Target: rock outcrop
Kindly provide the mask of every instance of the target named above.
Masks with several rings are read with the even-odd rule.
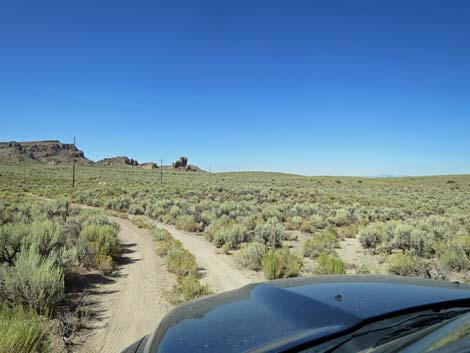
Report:
[[[125,156],[118,156],[116,157],[106,158],[97,162],[96,161],[96,165],[101,166],[137,166],[139,165],[138,161],[131,158],[129,158]]]
[[[56,140],[47,140],[49,141],[9,142],[0,142],[0,159],[6,161],[18,162],[33,161],[37,161],[46,162],[54,164],[65,163],[72,163],[75,154],[75,159],[77,163],[82,163],[91,164],[93,162],[85,157],[84,152],[78,149],[72,144],[66,144]]]
[[[188,162],[188,158],[186,157],[180,157],[180,159],[179,159],[174,162],[173,161],[172,167],[173,169],[185,171],[202,171],[200,168],[194,165],[189,165]]]
[[[157,164],[153,162],[149,162],[141,164],[138,166],[143,169],[149,170],[158,168]]]

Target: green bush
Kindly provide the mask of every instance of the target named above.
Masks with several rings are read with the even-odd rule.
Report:
[[[411,245],[411,235],[414,229],[414,227],[408,224],[398,224],[395,229],[394,233],[394,237],[392,241],[393,242],[393,246],[398,249],[406,250],[410,249]]]
[[[303,250],[304,257],[308,257],[314,259],[318,257],[321,253],[325,252],[329,254],[335,254],[334,248],[338,245],[338,241],[337,237],[335,233],[331,231],[324,231],[317,236],[313,236],[304,243],[304,252]]]
[[[235,257],[237,262],[242,268],[246,268],[257,271],[261,269],[264,256],[266,252],[266,247],[264,244],[257,242],[253,242],[249,243],[243,244],[239,251]]]
[[[199,227],[195,220],[193,216],[189,215],[181,215],[176,219],[176,223],[175,226],[179,229],[189,232],[194,232],[199,231]]]
[[[341,227],[346,226],[352,223],[353,219],[352,215],[348,210],[344,209],[338,209],[333,219],[333,222],[336,226]]]
[[[221,248],[224,244],[228,244],[230,249],[237,249],[241,244],[246,242],[250,240],[250,235],[248,229],[245,225],[241,224],[236,224],[232,225],[224,226],[215,231],[213,237],[213,241],[217,248]]]
[[[375,248],[383,242],[384,232],[384,227],[382,223],[371,223],[362,229],[359,233],[359,239],[362,245],[366,248]]]
[[[426,265],[424,261],[416,255],[405,253],[396,253],[388,256],[386,260],[388,271],[391,274],[402,276],[411,276],[415,277],[424,276],[426,273]]]
[[[282,224],[275,219],[271,218],[266,222],[257,224],[255,230],[255,240],[268,246],[273,248],[282,246],[282,240],[284,236],[284,230]]]
[[[201,284],[197,277],[191,275],[187,276],[177,277],[177,291],[182,295],[185,300],[190,300],[207,295],[212,294],[212,293],[206,283],[205,285]]]
[[[35,248],[40,255],[45,256],[49,255],[52,251],[62,249],[66,244],[66,238],[61,225],[58,223],[48,220],[44,221],[36,221],[31,224],[31,232],[29,237],[25,240],[27,245],[35,247]]]
[[[30,234],[31,229],[30,225],[22,223],[8,223],[0,226],[0,264],[5,263],[11,265],[13,265],[17,255],[21,249],[22,245]]]
[[[317,264],[313,272],[317,275],[327,275],[346,274],[346,267],[344,263],[341,259],[331,256],[326,253],[321,253],[317,259]]]
[[[178,247],[174,246],[167,250],[167,258],[168,270],[178,276],[189,276],[187,275],[197,276],[197,264],[195,259],[193,255],[188,251],[182,247]]]
[[[434,249],[438,257],[437,258],[438,262],[445,270],[452,271],[466,271],[470,270],[470,260],[464,249],[458,239],[456,239],[447,242],[441,241],[434,243]]]
[[[434,255],[434,251],[433,246],[436,240],[435,240],[434,236],[425,230],[421,229],[414,229],[410,235],[410,250],[418,256],[428,258],[432,257]]]
[[[49,326],[47,318],[39,315],[33,310],[19,306],[9,307],[4,304],[0,304],[0,353],[47,353],[51,352],[51,343]]]
[[[315,229],[325,229],[328,225],[327,220],[326,222],[325,218],[320,215],[315,214],[310,217],[309,220],[310,225]]]
[[[153,228],[152,231],[153,239],[157,241],[163,241],[168,239],[171,238],[171,235],[166,229],[162,228]]]
[[[272,249],[268,250],[262,262],[265,278],[269,280],[280,278],[297,277],[301,269],[302,265],[301,259],[294,255],[290,254],[288,247],[284,247],[279,249]]]
[[[303,218],[299,216],[293,216],[290,220],[290,221],[287,226],[289,230],[290,229],[296,230],[300,229],[303,223]]]
[[[116,259],[120,257],[122,253],[122,250],[117,237],[117,232],[116,228],[109,225],[100,225],[92,224],[83,228],[80,234],[80,238],[88,242],[92,247],[96,249],[97,262],[98,264],[98,258],[102,258],[108,256],[112,258],[112,259]]]
[[[11,267],[0,266],[0,296],[6,301],[13,304],[29,305],[36,309],[38,312],[43,313],[53,308],[63,298],[64,292],[64,280],[63,269],[57,265],[57,260],[52,254],[47,257],[42,256],[32,247],[29,249],[22,249],[17,258],[15,265]]]

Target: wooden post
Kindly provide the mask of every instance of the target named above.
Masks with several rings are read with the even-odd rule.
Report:
[[[72,173],[72,189],[74,189],[75,185],[75,158],[76,140],[74,136],[73,151],[73,156]]]

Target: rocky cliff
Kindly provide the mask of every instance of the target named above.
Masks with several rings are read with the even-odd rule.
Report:
[[[47,141],[38,141],[18,142],[14,141],[10,142],[0,142],[0,160],[16,162],[35,161],[47,162],[52,164],[67,163],[71,163],[75,155],[76,162],[89,164],[93,162],[85,157],[84,152],[78,149],[72,144],[61,143],[59,140],[49,140]]]

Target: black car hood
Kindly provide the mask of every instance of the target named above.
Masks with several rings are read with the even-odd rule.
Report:
[[[425,308],[438,303],[463,303],[468,305],[470,300],[470,287],[453,283],[402,277],[378,276],[326,276],[311,278],[300,278],[249,285],[237,290],[196,300],[180,306],[173,310],[160,324],[157,330],[143,342],[138,352],[156,353],[177,352],[244,352],[252,350],[270,352],[290,348],[352,329],[373,319],[412,309]]]

